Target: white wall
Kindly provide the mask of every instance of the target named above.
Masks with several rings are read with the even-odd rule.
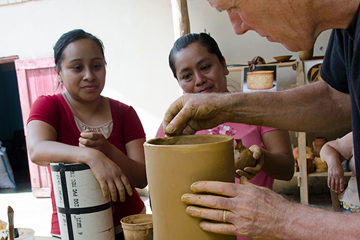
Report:
[[[99,37],[104,41],[107,64],[107,81],[103,94],[121,101],[134,107],[138,113],[146,131],[148,139],[153,138],[167,108],[181,93],[176,81],[173,77],[168,65],[168,54],[174,40],[171,0],[36,0],[10,5],[0,6],[0,57],[18,54],[20,59],[24,59],[48,57],[53,55],[52,47],[61,34],[75,28],[81,28]],[[243,36],[236,36],[231,27],[226,13],[219,13],[215,10],[204,0],[188,0],[188,7],[192,32],[207,31],[216,39],[228,63],[246,63],[255,56],[261,56],[267,61],[273,61],[272,56],[290,54],[281,44],[271,43],[251,31]],[[322,55],[326,46],[329,32],[320,35],[315,47],[315,55]],[[298,53],[291,53],[296,59]]]

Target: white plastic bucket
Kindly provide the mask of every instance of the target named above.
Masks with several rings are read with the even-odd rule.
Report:
[[[35,231],[33,229],[27,228],[17,228],[19,234],[18,238],[15,239],[18,240],[34,240],[34,235]],[[9,233],[8,235],[8,230],[1,230],[0,233],[0,238],[8,239]]]
[[[99,184],[88,165],[84,164],[74,164],[52,163],[50,165],[55,197],[62,240],[91,240],[106,239],[115,240],[114,226],[112,214],[111,201],[104,198]]]

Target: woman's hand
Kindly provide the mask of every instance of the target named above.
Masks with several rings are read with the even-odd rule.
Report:
[[[328,172],[328,187],[333,191],[337,193],[340,192],[344,191],[345,180],[344,179],[344,170],[341,164],[340,160],[336,159],[329,159],[327,160]]]
[[[110,192],[111,198],[114,203],[117,199],[117,189],[119,193],[120,201],[124,202],[126,197],[126,190],[130,196],[133,194],[131,185],[128,179],[117,164],[107,157],[110,153],[111,145],[104,136],[100,133],[94,131],[86,130],[81,133],[79,140],[79,147],[87,147],[95,149],[107,156],[100,157],[96,160],[92,161],[91,169],[95,177],[98,181],[101,187],[104,196],[107,200]]]
[[[264,164],[264,157],[263,155],[260,147],[256,145],[252,145],[249,149],[253,154],[253,158],[257,160],[256,165],[253,167],[247,167],[243,170],[239,169],[236,169],[236,173],[240,179],[241,176],[245,176],[247,179],[251,179],[257,175],[261,170]]]
[[[107,140],[102,134],[95,131],[88,130],[84,130],[86,131],[81,132],[79,140],[79,146],[82,147],[88,147],[96,149],[100,151],[106,155],[108,155],[108,153],[110,148],[110,144]]]
[[[117,190],[119,193],[120,201],[124,202],[126,197],[126,192],[131,196],[133,195],[131,184],[118,165],[117,165],[103,154],[97,150],[95,153],[90,153],[93,157],[88,163],[88,164],[92,171],[95,177],[98,181],[101,187],[102,193],[107,200],[109,197],[109,193],[110,191],[111,198],[114,203],[117,199]]]

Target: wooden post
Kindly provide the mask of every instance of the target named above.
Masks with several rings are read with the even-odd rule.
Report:
[[[187,0],[171,0],[172,4],[173,21],[174,31],[174,35],[175,39],[176,39],[188,33],[190,33],[190,26],[188,12],[187,4]]]
[[[306,133],[304,132],[299,132],[298,135],[299,160],[300,181],[300,202],[303,204],[308,204],[308,176],[307,169],[306,148]],[[302,61],[298,61],[296,67],[297,79],[297,86],[303,85],[305,84],[305,80],[304,65]]]

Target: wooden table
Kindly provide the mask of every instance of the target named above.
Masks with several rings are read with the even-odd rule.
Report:
[[[34,240],[58,240],[61,238],[50,237],[36,236],[34,236]]]

